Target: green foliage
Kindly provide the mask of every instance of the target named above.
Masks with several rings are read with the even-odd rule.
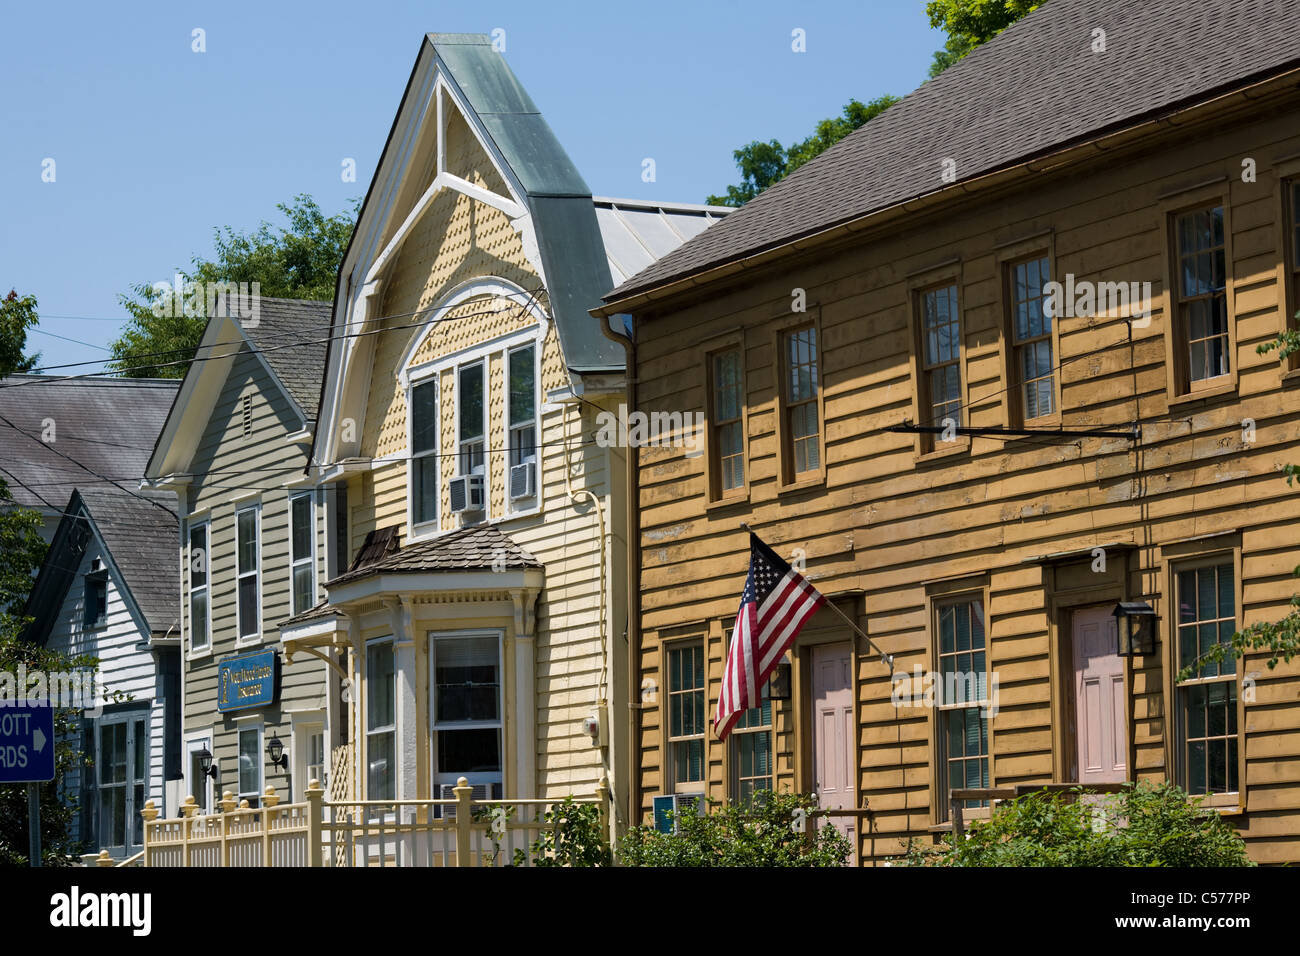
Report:
[[[1300,594],[1293,594],[1290,603],[1292,610],[1279,621],[1257,622],[1234,633],[1229,641],[1217,644],[1184,666],[1177,675],[1178,681],[1187,680],[1210,664],[1220,664],[1232,658],[1242,657],[1250,650],[1268,653],[1267,667],[1272,670],[1281,661],[1289,663],[1300,654]],[[1276,350],[1280,361],[1284,361],[1300,349],[1300,331],[1293,327],[1285,330],[1272,341],[1257,345],[1257,353],[1263,355]],[[1300,466],[1286,463],[1281,470],[1289,487],[1293,487],[1300,474]],[[1300,565],[1293,570],[1294,576],[1300,577]],[[1295,317],[1300,323],[1300,312]]]
[[[944,29],[949,36],[944,49],[936,52],[929,72],[932,79],[979,45],[987,41],[1030,12],[1042,5],[1043,0],[930,0],[925,9],[932,27]]]
[[[530,864],[536,867],[599,867],[612,865],[612,852],[603,832],[599,807],[593,804],[577,804],[571,796],[547,810],[544,820],[553,827],[542,832],[526,854],[521,848],[515,851],[513,863],[519,866]]]
[[[808,815],[818,808],[816,799],[809,795],[764,793],[747,804],[720,805],[714,800],[707,812],[684,811],[677,815],[677,833],[660,833],[648,825],[631,828],[620,843],[619,860],[623,865],[653,867],[844,867],[852,850],[849,842],[834,826],[815,827]],[[805,819],[805,832],[797,832],[793,821]]]
[[[1182,789],[1170,783],[1154,784],[1128,785],[1122,793],[1105,799],[1104,814],[1093,803],[1076,801],[1073,794],[1036,791],[1001,805],[988,821],[971,821],[964,838],[951,838],[927,849],[910,840],[906,856],[894,861],[894,865],[929,866],[1198,867],[1251,867],[1242,838],[1217,812],[1201,808],[1201,798],[1190,798]]]
[[[25,354],[27,332],[38,324],[37,300],[33,295],[20,296],[12,289],[0,302],[0,378],[18,372],[27,372],[35,367],[40,357],[39,353],[29,355]]]
[[[706,201],[712,205],[741,206],[866,123],[899,100],[896,96],[884,95],[865,104],[853,98],[844,108],[841,116],[824,119],[818,123],[810,136],[786,148],[776,139],[765,142],[754,141],[732,153],[741,174],[741,183],[727,187],[726,194],[709,196]]]
[[[299,194],[292,202],[276,204],[288,221],[287,227],[276,227],[264,220],[253,233],[238,233],[230,226],[214,230],[214,259],[193,258],[190,271],[181,273],[182,281],[206,284],[224,282],[258,284],[261,296],[332,301],[339,266],[352,232],[360,201],[349,212],[326,217],[309,194]],[[183,303],[165,301],[175,295],[160,292],[147,283],[139,283],[118,298],[131,317],[124,331],[110,346],[114,358],[112,367],[129,377],[182,377],[203,335],[207,315],[187,313]]]

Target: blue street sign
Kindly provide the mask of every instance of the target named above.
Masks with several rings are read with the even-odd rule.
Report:
[[[0,783],[46,782],[55,779],[54,707],[42,704],[7,703],[0,706]]]

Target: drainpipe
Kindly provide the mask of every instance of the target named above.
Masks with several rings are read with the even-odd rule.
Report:
[[[640,749],[641,726],[640,673],[640,597],[639,588],[640,566],[640,548],[638,482],[639,456],[638,449],[630,443],[625,451],[627,530],[626,534],[627,598],[627,619],[626,623],[629,725],[627,760],[629,778],[623,788],[628,795],[627,826],[639,824],[641,797],[638,754]],[[634,337],[614,332],[607,317],[598,316],[598,326],[603,334],[624,347],[627,400],[629,415],[636,407],[636,350]]]

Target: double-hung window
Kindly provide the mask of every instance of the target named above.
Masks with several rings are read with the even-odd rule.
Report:
[[[393,641],[389,638],[369,643],[367,647],[366,668],[366,725],[367,799],[377,800],[394,799],[396,795],[396,674]]]
[[[238,783],[240,800],[247,800],[249,808],[256,808],[259,804],[262,787],[262,728],[258,726],[241,728],[238,733]]]
[[[946,819],[949,790],[989,787],[989,749],[985,618],[982,600],[973,596],[937,604],[934,609],[937,638],[938,680],[938,789],[940,819]],[[982,802],[969,800],[965,806],[981,806]]]
[[[291,557],[292,606],[294,615],[311,608],[315,602],[313,493],[296,494],[290,498],[290,513],[291,529],[290,533]]]
[[[485,468],[485,425],[484,388],[485,384],[484,363],[480,361],[461,367],[458,372],[458,443],[459,475],[483,474]]]
[[[1178,214],[1174,217],[1175,265],[1175,312],[1177,331],[1181,338],[1186,364],[1186,381],[1189,386],[1231,373],[1231,356],[1227,300],[1225,222],[1223,205],[1215,205]]]
[[[787,434],[785,454],[787,460],[788,478],[792,481],[821,468],[820,380],[816,326],[811,325],[786,332],[782,335],[784,423]]]
[[[733,792],[735,802],[749,804],[757,793],[774,790],[773,767],[773,730],[772,701],[765,697],[759,705],[748,709],[737,719],[730,734]],[[726,645],[730,646],[733,630],[727,629]],[[766,692],[766,684],[761,690]]]
[[[1300,323],[1300,318],[1297,314],[1300,310],[1300,178],[1287,180],[1283,185],[1284,209],[1284,221],[1286,225],[1286,247],[1285,280],[1287,284],[1287,294],[1283,296],[1283,303],[1289,303],[1289,314],[1284,316],[1283,328],[1296,328]],[[1300,356],[1293,353],[1290,357],[1290,366],[1294,368],[1300,365]]]
[[[439,796],[449,796],[459,776],[465,776],[480,798],[489,799],[502,797],[503,771],[502,670],[500,634],[437,634],[431,639],[432,697],[431,741],[435,783]]]
[[[1028,421],[1051,415],[1056,411],[1055,360],[1053,345],[1053,317],[1046,305],[1044,287],[1050,280],[1049,259],[1045,256],[1035,256],[1008,265],[1008,278],[1013,360],[1012,373],[1018,383],[1021,419]]]
[[[742,491],[745,483],[742,357],[741,348],[733,348],[712,354],[710,371],[712,400],[712,420],[710,434],[714,484],[717,498]],[[806,459],[808,438],[804,437],[804,454]],[[817,455],[814,434],[813,460]],[[815,362],[812,375],[815,382]]]
[[[952,283],[923,290],[919,295],[921,346],[921,374],[919,403],[922,425],[945,426],[960,426],[962,417],[961,354],[957,286]]]
[[[668,738],[672,792],[697,792],[704,780],[705,714],[706,705],[704,652],[702,642],[674,645],[667,650],[668,688]]]
[[[210,643],[208,540],[209,526],[206,522],[191,525],[188,537],[189,608],[190,628],[189,636],[191,652],[209,649]]]
[[[237,607],[238,639],[257,637],[261,631],[260,554],[260,505],[254,504],[236,510],[236,539]]]
[[[536,381],[536,348],[532,344],[511,350],[508,355],[508,438],[511,500],[534,497],[539,479],[537,473],[537,410]],[[529,470],[520,466],[531,466],[531,477]]]
[[[1207,662],[1192,672],[1191,677],[1177,685],[1177,707],[1181,733],[1179,761],[1185,788],[1191,794],[1206,795],[1232,793],[1239,791],[1239,740],[1236,659],[1230,650],[1223,663]],[[1177,634],[1177,671],[1196,664],[1199,658],[1220,643],[1228,643],[1236,629],[1235,572],[1231,559],[1211,564],[1176,568]]]
[[[436,521],[439,495],[438,477],[439,473],[438,438],[438,382],[436,378],[413,385],[410,392],[411,459],[409,467],[412,522],[417,525]]]

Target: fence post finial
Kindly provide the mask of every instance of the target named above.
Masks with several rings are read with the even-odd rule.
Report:
[[[280,802],[280,798],[276,792],[276,788],[272,785],[268,785],[265,790],[263,802],[266,808],[273,808]]]
[[[227,790],[223,792],[220,804],[223,812],[228,813],[235,811],[237,803],[232,792]]]
[[[457,867],[473,866],[471,845],[472,829],[472,801],[473,789],[466,777],[460,776],[453,791],[456,799]]]
[[[106,850],[101,850],[98,855],[95,862],[95,867],[113,867],[115,864],[108,851]]]

